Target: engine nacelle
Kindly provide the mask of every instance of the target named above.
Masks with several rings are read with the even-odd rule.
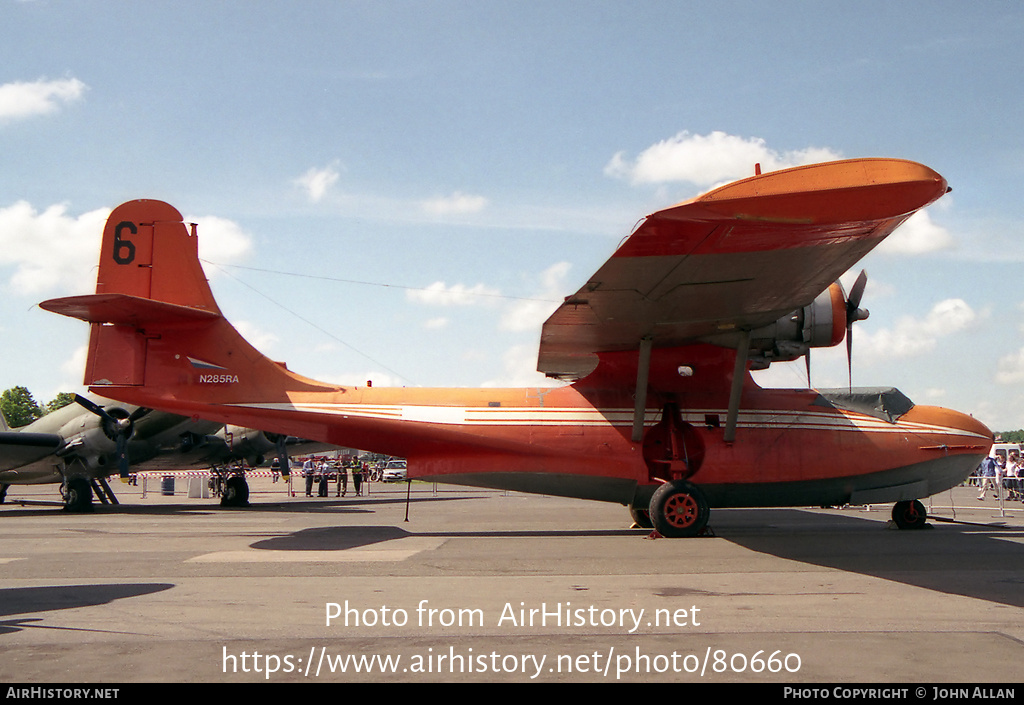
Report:
[[[750,355],[751,369],[765,369],[773,362],[796,360],[815,347],[829,347],[837,345],[844,340],[847,324],[847,297],[840,283],[835,282],[819,295],[811,304],[781,318],[771,325],[752,331],[750,343]],[[867,311],[858,309],[858,320],[867,317]]]
[[[272,454],[276,448],[274,441],[265,433],[258,430],[229,425],[216,434],[224,438],[232,458],[245,460],[250,466],[254,467],[263,463],[266,457]]]
[[[65,444],[56,454],[67,460],[75,457],[91,470],[99,470],[107,467],[116,462],[118,424],[126,424],[125,432],[131,435],[130,412],[118,407],[106,410],[112,419],[106,420],[91,414],[80,414],[60,428],[59,434],[66,439]]]

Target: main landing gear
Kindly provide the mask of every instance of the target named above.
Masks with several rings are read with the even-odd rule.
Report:
[[[669,403],[664,406],[659,422],[648,430],[643,439],[643,455],[652,483],[661,483],[654,491],[647,507],[630,506],[634,522],[639,526],[653,529],[663,537],[678,538],[697,536],[705,530],[710,516],[710,506],[702,491],[688,479],[699,470],[705,455],[704,442],[693,426],[683,421],[677,404]]]
[[[649,514],[652,527],[663,536],[670,538],[680,538],[698,536],[707,525],[710,514],[710,507],[703,493],[697,486],[684,480],[672,480],[661,485],[652,496],[649,507]]]
[[[249,506],[249,488],[245,476],[236,474],[228,476],[224,481],[223,488],[221,495],[221,507],[245,507]]]
[[[923,504],[918,500],[911,501],[900,501],[895,504],[892,511],[892,520],[900,530],[921,529],[926,526],[927,513]]]
[[[93,490],[88,479],[84,477],[72,477],[66,479],[62,488],[64,501],[64,510],[70,512],[79,513],[92,511]]]

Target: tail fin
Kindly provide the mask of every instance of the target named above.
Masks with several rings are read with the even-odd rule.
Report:
[[[162,201],[138,200],[123,204],[114,210],[108,218],[103,235],[96,294],[123,294],[220,314],[198,259],[198,239],[194,228],[187,229],[178,210]]]
[[[41,303],[41,308],[92,323],[85,383],[102,394],[146,406],[174,407],[192,414],[199,406],[258,398],[270,400],[285,398],[287,390],[325,390],[326,386],[293,374],[252,348],[221,315],[198,258],[197,235],[194,228],[187,228],[179,212],[168,204],[153,200],[136,200],[121,205],[109,215],[103,234],[96,294],[55,299]]]

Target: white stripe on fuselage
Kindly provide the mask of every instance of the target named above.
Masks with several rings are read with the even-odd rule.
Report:
[[[340,417],[476,427],[489,426],[536,426],[631,427],[633,420],[633,410],[621,408],[606,409],[565,407],[462,407],[458,406],[301,403],[243,403],[226,405],[236,407],[321,414]],[[740,412],[737,424],[740,428],[777,428],[849,432],[946,434],[989,442],[988,437],[962,429],[922,423],[901,421],[893,423],[867,415],[847,411],[838,413],[786,410],[752,410]],[[706,416],[716,416],[723,422],[727,413],[725,409],[699,409],[682,412],[682,420],[698,427],[705,426]],[[645,426],[657,423],[661,410],[648,409],[645,414]]]

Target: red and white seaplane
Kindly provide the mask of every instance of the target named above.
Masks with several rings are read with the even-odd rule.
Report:
[[[538,370],[571,383],[561,387],[509,389],[352,387],[323,383],[296,374],[257,351],[222,317],[197,257],[197,236],[174,207],[156,200],[129,201],[114,210],[105,225],[96,294],[49,300],[41,307],[92,323],[85,381],[95,393],[130,404],[408,458],[408,477],[619,502],[666,537],[701,534],[713,507],[770,507],[895,502],[893,518],[903,528],[922,526],[926,513],[920,499],[960,483],[988,452],[993,435],[981,422],[952,410],[916,405],[895,389],[797,390],[762,389],[748,371],[807,355],[812,347],[838,345],[866,312],[859,308],[863,279],[846,295],[836,279],[909,217],[947,192],[946,180],[923,164],[891,159],[855,159],[758,174],[648,216],[602,267],[546,321],[541,334]]]

